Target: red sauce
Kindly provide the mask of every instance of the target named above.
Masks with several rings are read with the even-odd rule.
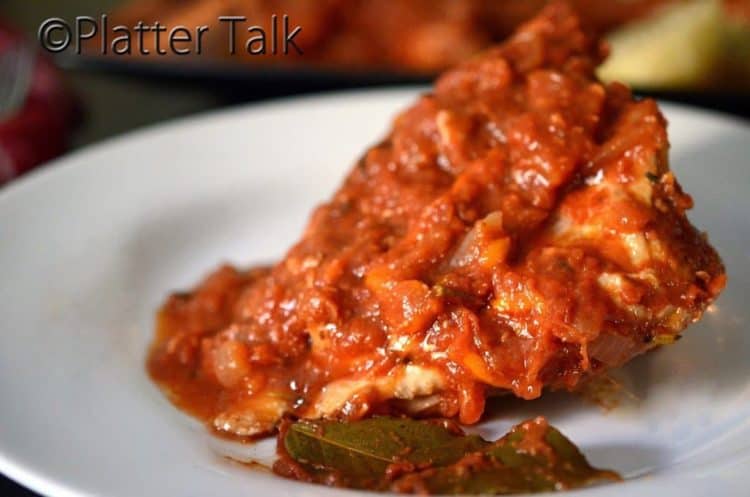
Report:
[[[473,424],[481,417],[487,395],[504,390],[526,399],[538,398],[544,387],[574,389],[582,380],[675,337],[713,301],[725,284],[724,267],[704,235],[690,225],[684,213],[692,204],[668,169],[666,123],[653,100],[635,100],[624,86],[597,83],[592,72],[605,54],[600,44],[582,32],[576,17],[556,3],[502,44],[440,76],[433,89],[398,116],[388,137],[367,151],[331,199],[316,209],[298,243],[273,268],[246,272],[224,266],[188,294],[171,296],[159,313],[157,336],[148,362],[149,372],[177,405],[212,424],[216,430],[239,436],[263,434],[273,429],[283,413],[356,419],[375,412],[403,411],[417,415],[436,414]]]

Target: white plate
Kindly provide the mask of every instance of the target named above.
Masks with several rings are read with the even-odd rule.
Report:
[[[172,407],[149,381],[143,370],[144,353],[151,334],[154,311],[170,290],[188,287],[223,260],[246,265],[278,259],[297,235],[313,205],[327,197],[364,147],[381,137],[394,113],[414,97],[414,90],[364,92],[302,99],[222,112],[138,132],[76,153],[0,192],[0,471],[43,494],[54,496],[120,496],[351,495],[348,491],[299,484],[232,463],[222,456],[229,451],[244,457],[269,457],[273,442],[247,447],[215,441],[198,424]],[[575,440],[595,464],[620,470],[628,479],[625,483],[582,490],[580,495],[741,496],[750,489],[750,343],[747,332],[750,286],[750,128],[734,120],[665,104],[670,124],[673,170],[697,203],[691,219],[709,232],[729,268],[730,283],[715,308],[676,345],[632,362],[621,375],[640,401],[628,403],[608,414],[571,396],[557,394],[534,402],[510,401],[495,419],[477,427],[484,435],[495,436],[522,418],[543,413]]]

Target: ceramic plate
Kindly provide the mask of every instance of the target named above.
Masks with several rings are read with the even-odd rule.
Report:
[[[381,137],[395,112],[413,99],[417,89],[362,92],[300,99],[232,110],[148,129],[75,153],[0,191],[0,471],[41,493],[57,497],[290,495],[355,495],[351,491],[328,489],[280,479],[268,472],[239,465],[230,458],[269,461],[274,442],[238,446],[211,438],[201,425],[173,408],[147,378],[143,366],[155,310],[170,291],[188,287],[222,261],[246,265],[278,259],[299,233],[311,208],[330,194],[361,151]],[[489,420],[473,428],[486,436],[496,436],[523,418],[543,414],[570,436],[596,465],[620,470],[627,481],[567,494],[594,496],[657,495],[661,497],[719,495],[725,497],[746,495],[750,484],[750,341],[748,333],[750,282],[750,127],[738,121],[681,107],[663,105],[670,122],[672,166],[686,190],[694,195],[693,223],[707,230],[727,265],[730,285],[700,323],[692,326],[678,344],[637,359],[617,374],[629,396],[609,413],[572,395],[556,394],[531,402],[509,400],[497,406]]]

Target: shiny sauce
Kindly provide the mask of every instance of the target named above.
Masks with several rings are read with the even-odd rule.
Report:
[[[684,212],[693,205],[668,168],[666,122],[653,100],[636,100],[622,84],[602,85],[593,74],[606,49],[582,30],[575,15],[556,3],[505,42],[441,75],[433,89],[396,117],[389,135],[363,155],[330,200],[315,209],[299,241],[271,268],[244,270],[222,266],[191,291],[170,296],[159,312],[156,337],[148,360],[149,373],[177,406],[206,421],[216,431],[240,438],[273,432],[283,415],[356,419],[376,413],[398,412],[418,416],[439,415],[472,424],[481,418],[487,396],[506,391],[525,399],[537,398],[545,388],[574,389],[584,380],[678,336],[716,297],[725,283],[724,267],[705,236],[690,224]]]

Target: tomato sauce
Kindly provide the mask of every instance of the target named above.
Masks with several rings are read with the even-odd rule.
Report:
[[[598,83],[593,72],[607,52],[599,42],[583,32],[576,17],[564,5],[554,4],[499,46],[469,60],[439,77],[433,90],[396,117],[390,135],[365,153],[333,197],[316,209],[298,243],[272,268],[245,271],[223,266],[190,293],[170,296],[159,314],[157,335],[148,361],[149,373],[175,404],[209,423],[216,431],[243,438],[272,432],[285,412],[304,417],[360,418],[378,412],[403,412],[418,416],[438,415],[473,424],[482,416],[486,397],[504,391],[529,400],[540,396],[544,387],[574,389],[583,380],[676,337],[717,297],[725,282],[724,269],[716,252],[685,217],[692,203],[668,168],[666,123],[653,100],[635,100],[624,85]]]

